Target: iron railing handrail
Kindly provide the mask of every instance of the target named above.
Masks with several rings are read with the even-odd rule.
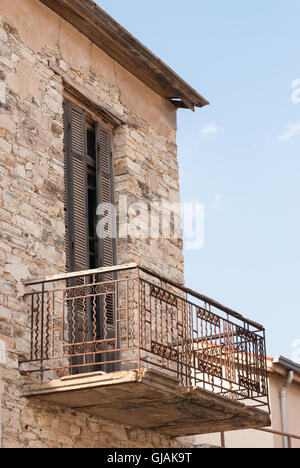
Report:
[[[70,279],[73,279],[81,277],[96,275],[100,274],[101,275],[108,273],[134,269],[139,268],[139,265],[135,263],[130,263],[128,264],[110,267],[106,267],[88,270],[79,271],[68,273],[64,273],[57,275],[49,276],[44,278],[34,279],[22,280],[22,284],[25,286],[32,286],[45,283],[44,284],[58,281],[62,281]]]
[[[299,436],[292,434],[279,431],[271,429],[263,428],[259,428],[256,430],[268,433],[275,435],[286,437],[293,439],[300,440],[300,434]]]
[[[38,279],[23,280],[22,282],[24,286],[31,286],[59,281],[100,274],[101,275],[114,272],[116,273],[122,271],[138,269],[146,274],[154,277],[158,279],[162,282],[170,285],[180,290],[186,294],[194,297],[199,300],[200,300],[209,305],[218,309],[223,312],[228,314],[237,319],[257,329],[258,331],[265,332],[265,328],[261,324],[246,318],[239,313],[210,298],[184,286],[179,283],[166,278],[159,274],[136,263],[130,263],[128,264],[120,265],[111,267],[107,267],[61,274]]]
[[[274,435],[278,435],[276,436],[284,437],[288,438],[289,444],[289,448],[292,448],[291,443],[291,439],[298,440],[300,440],[300,436],[298,436],[293,434],[287,433],[272,429],[273,428],[257,428],[254,430]],[[220,433],[221,437],[221,448],[226,448],[226,444],[225,435],[227,433],[222,432]]]

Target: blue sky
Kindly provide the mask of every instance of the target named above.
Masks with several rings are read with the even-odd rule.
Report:
[[[291,359],[300,346],[299,279],[300,251],[299,243],[300,235],[299,205],[300,197],[300,104],[292,103],[292,82],[300,77],[300,0],[254,0],[250,1],[230,0],[187,0],[139,1],[103,0],[96,2],[153,51],[211,102],[211,106],[194,112],[179,110],[179,133],[178,138],[182,199],[187,202],[197,201],[205,204],[205,245],[200,251],[185,251],[186,281],[189,286],[222,302],[252,319],[264,324],[267,329],[269,355],[283,354]]]

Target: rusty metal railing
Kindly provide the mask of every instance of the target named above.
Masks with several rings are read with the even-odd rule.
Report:
[[[86,373],[98,371],[109,372],[147,367],[158,369],[176,378],[186,387],[199,387],[231,399],[242,400],[254,406],[268,406],[268,393],[265,336],[265,330],[261,325],[246,319],[239,314],[210,299],[135,264],[73,273],[24,282],[28,290],[25,297],[30,317],[30,329],[28,335],[30,350],[28,358],[21,363],[24,373],[40,373],[44,380],[76,373]]]
[[[292,447],[293,443],[293,440],[298,441],[300,441],[300,436],[275,430],[273,429],[261,428],[256,430],[274,435],[280,436],[283,438],[287,438],[288,442],[288,448],[290,449],[294,448]]]
[[[288,440],[288,448],[291,449],[293,448],[293,440],[298,441],[300,441],[300,436],[295,434],[287,433],[273,429],[267,428],[257,428],[256,431],[264,432],[265,433],[276,436],[279,436],[283,438],[287,438]],[[221,442],[221,448],[226,448],[226,434],[222,432],[221,434],[220,432]],[[240,447],[238,448],[243,448],[241,447]]]

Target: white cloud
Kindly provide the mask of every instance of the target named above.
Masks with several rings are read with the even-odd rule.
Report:
[[[202,135],[207,136],[211,136],[215,134],[219,133],[220,129],[220,128],[213,124],[211,125],[207,125],[202,128],[200,132]]]
[[[300,104],[300,79],[295,79],[292,84],[292,88],[296,90],[292,93],[292,94],[291,98],[293,103],[296,104]]]
[[[299,122],[291,123],[286,124],[284,128],[283,133],[277,137],[281,140],[290,140],[295,137],[299,132],[300,134],[300,120]]]

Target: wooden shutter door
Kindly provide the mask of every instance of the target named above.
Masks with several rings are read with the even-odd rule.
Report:
[[[66,154],[66,176],[67,210],[68,250],[68,265],[69,271],[79,271],[89,269],[88,238],[88,212],[87,203],[88,199],[87,188],[87,169],[86,146],[85,121],[85,116],[84,111],[72,103],[66,102],[66,109],[67,138],[66,145],[67,149]]]
[[[64,102],[65,112],[64,116],[65,124],[65,191],[66,231],[67,265],[69,272],[80,271],[89,269],[88,209],[87,176],[86,137],[86,132],[85,115],[82,109],[70,102]],[[89,341],[91,329],[90,318],[90,307],[89,300],[85,299],[75,299],[74,304],[68,300],[70,344],[79,343]],[[68,287],[83,285],[83,278],[79,278],[68,281]],[[71,365],[79,365],[83,364],[83,358],[71,358]],[[88,371],[86,367],[81,368],[79,367],[72,373],[84,372]],[[72,315],[74,312],[73,305],[75,305],[75,310],[76,318],[74,331],[74,323]],[[86,327],[83,328],[84,319],[83,314],[86,315],[85,319]],[[85,305],[82,301],[86,301]]]
[[[110,204],[115,206],[113,165],[112,156],[112,144],[111,133],[100,124],[98,122],[96,126],[97,150],[97,198],[98,204]],[[98,239],[98,252],[99,262],[101,267],[108,267],[116,264],[116,221],[114,213],[110,212],[111,217],[105,237]],[[116,338],[116,297],[112,294],[106,296],[101,301],[101,339],[106,340]],[[117,360],[116,353],[108,353],[103,355],[103,360],[110,361]],[[102,276],[102,281],[110,281],[115,279],[116,275],[109,273]],[[104,366],[104,371],[109,372],[117,370],[117,365],[109,365]]]
[[[115,206],[114,191],[114,181],[112,155],[111,135],[109,131],[97,123],[97,198],[98,204],[110,204]],[[116,240],[115,236],[116,224],[116,220],[111,212],[112,217],[110,221],[109,229],[107,231],[107,236],[103,239],[99,239],[99,259],[101,267],[108,267],[116,264]],[[105,275],[106,280],[113,279],[113,274],[109,274]]]

